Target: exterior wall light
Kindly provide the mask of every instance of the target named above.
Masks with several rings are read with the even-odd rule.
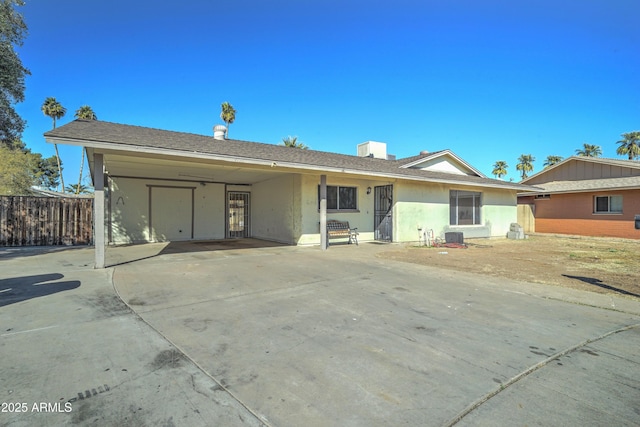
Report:
[[[367,193],[368,195],[371,194],[372,189],[369,185],[369,187],[367,187]]]

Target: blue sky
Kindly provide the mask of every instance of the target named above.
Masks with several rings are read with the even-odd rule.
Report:
[[[571,156],[584,143],[601,145],[604,157],[623,158],[614,153],[621,133],[640,129],[640,33],[637,28],[640,4],[637,0],[422,1],[336,0],[261,1],[257,0],[171,2],[139,0],[90,2],[75,0],[31,0],[21,9],[30,31],[18,53],[32,73],[27,79],[26,100],[16,108],[29,125],[22,138],[32,150],[50,156],[54,151],[41,135],[53,126],[40,110],[44,98],[54,96],[68,109],[59,125],[69,122],[80,105],[90,104],[100,120],[209,135],[219,120],[220,104],[228,100],[238,112],[229,132],[229,138],[277,144],[287,135],[296,136],[312,149],[356,155],[356,144],[369,140],[387,142],[388,152],[399,158],[449,148],[489,177],[495,160],[505,160],[509,166],[507,179],[520,180],[515,166],[521,153],[535,156],[534,172],[541,170],[547,155]],[[77,183],[81,149],[60,146],[66,184]]]

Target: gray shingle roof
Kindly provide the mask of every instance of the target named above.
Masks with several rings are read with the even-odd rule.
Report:
[[[345,172],[365,172],[372,176],[392,176],[416,180],[510,189],[521,191],[533,191],[538,188],[519,184],[475,176],[459,175],[399,167],[419,158],[418,156],[393,161],[366,157],[362,157],[312,150],[303,150],[277,145],[235,140],[218,140],[208,136],[99,121],[83,120],[76,120],[43,134],[47,141],[126,151],[171,152],[177,155],[188,156],[196,154],[222,160],[244,161],[249,164],[259,161],[273,162],[282,167],[296,167],[303,166],[320,171],[341,169]],[[434,154],[429,152],[424,158]]]
[[[562,193],[578,192],[601,191],[605,191],[625,189],[640,189],[640,176],[633,176],[629,177],[608,178],[574,181],[554,181],[536,185],[544,190],[537,193],[541,194]]]

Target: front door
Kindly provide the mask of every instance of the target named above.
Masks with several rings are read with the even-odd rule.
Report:
[[[392,241],[392,226],[393,186],[391,185],[384,186],[376,186],[374,194],[375,201],[374,204],[374,236],[376,240],[387,241]]]
[[[227,203],[227,238],[243,238],[250,237],[250,193],[246,192],[228,192]]]

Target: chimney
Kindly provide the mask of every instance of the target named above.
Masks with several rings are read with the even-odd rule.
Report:
[[[213,128],[213,133],[214,139],[219,140],[225,140],[226,128],[224,125],[215,125]]]

